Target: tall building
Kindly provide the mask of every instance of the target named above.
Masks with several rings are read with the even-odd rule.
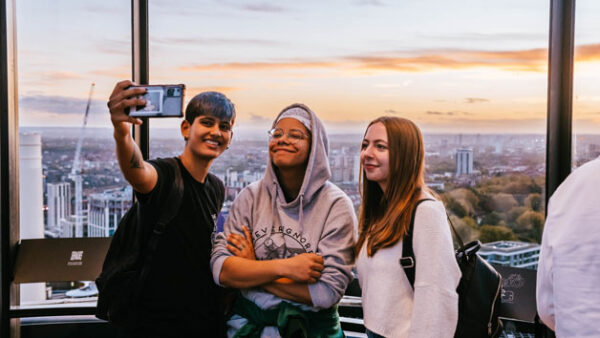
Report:
[[[70,215],[65,218],[60,219],[59,224],[60,228],[60,232],[59,237],[67,238],[80,237],[87,237],[87,214],[84,209],[83,215],[79,216],[81,220],[82,227],[80,236],[78,236],[77,225],[78,224],[77,219],[78,216],[74,215]]]
[[[331,177],[331,182],[345,182],[350,183],[354,180],[356,176],[355,172],[354,157],[346,152],[343,148],[341,152],[335,152],[329,156],[330,167],[332,176]]]
[[[113,235],[117,227],[120,220],[132,205],[132,189],[129,185],[127,188],[108,190],[101,193],[91,194],[88,198],[87,237],[109,237]]]
[[[498,241],[494,242],[482,244],[481,249],[477,252],[482,258],[486,259],[489,263],[520,268],[537,269],[539,258],[540,248],[539,244],[525,242],[511,241]]]
[[[456,156],[456,176],[467,175],[473,173],[473,149],[468,149],[463,148],[461,149],[457,149]]]
[[[43,197],[42,168],[41,135],[37,133],[21,133],[19,136],[19,181],[20,239],[35,239],[44,238]],[[21,285],[20,292],[20,298],[22,303],[33,303],[45,300],[46,296],[44,283],[31,283]]]
[[[360,153],[354,156],[353,163],[353,170],[352,168],[353,176],[353,182],[354,184],[358,184],[361,173],[360,168]]]
[[[60,220],[71,215],[71,185],[67,182],[63,182],[59,183],[47,183],[47,221],[46,230],[59,235],[61,231]]]

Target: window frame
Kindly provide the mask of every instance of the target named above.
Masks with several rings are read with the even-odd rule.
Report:
[[[0,150],[0,337],[19,336],[19,323],[10,307],[19,303],[18,294],[18,286],[12,283],[12,261],[19,237],[18,118],[16,36],[16,0],[0,0]],[[546,177],[546,204],[551,195],[570,172],[571,168],[573,65],[575,6],[575,0],[550,0],[550,23],[547,108]],[[132,79],[139,84],[148,84],[149,72],[148,0],[131,0],[132,14]],[[140,146],[144,160],[149,158],[149,120],[145,119],[142,127],[135,127],[133,133],[135,142]]]

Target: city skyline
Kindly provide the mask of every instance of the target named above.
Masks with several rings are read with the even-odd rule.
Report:
[[[371,0],[361,1],[251,3],[235,1],[172,2],[150,1],[150,83],[186,83],[186,99],[203,90],[221,90],[237,104],[239,128],[264,130],[280,110],[291,102],[304,102],[314,109],[332,133],[362,132],[369,120],[381,115],[395,115],[412,119],[427,133],[545,133],[546,119],[548,24],[549,10],[547,1],[520,2],[513,0],[500,4],[468,0],[459,4],[433,0],[414,3]],[[19,65],[20,121],[22,126],[80,126],[90,83],[97,83],[90,115],[89,126],[106,127],[110,125],[106,103],[115,81],[131,77],[129,3],[115,1],[79,2],[60,1],[51,3],[18,2],[17,7],[17,27]],[[599,25],[586,13],[593,12],[599,4],[578,1],[574,98],[574,133],[599,133],[600,127],[596,74],[600,73],[600,45],[594,34]],[[180,119],[152,120],[151,127],[178,129]],[[58,15],[41,15],[47,11]]]

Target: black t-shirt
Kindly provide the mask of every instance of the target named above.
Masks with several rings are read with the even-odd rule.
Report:
[[[216,176],[209,173],[203,183],[196,181],[177,158],[181,173],[184,188],[183,199],[178,214],[166,227],[151,263],[149,275],[142,293],[140,324],[140,330],[149,330],[155,336],[217,337],[222,323],[222,289],[214,283],[210,267],[210,258],[216,227],[216,220],[222,206],[224,197],[224,185]],[[166,199],[174,181],[174,168],[164,160],[158,159],[149,162],[157,169],[158,180],[154,189],[148,194],[136,193],[145,219],[157,219],[162,206],[167,203]]]

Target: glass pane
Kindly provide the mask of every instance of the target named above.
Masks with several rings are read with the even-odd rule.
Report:
[[[130,2],[110,0],[104,1],[22,1],[17,2],[17,19],[20,153],[20,231],[22,239],[65,237],[99,237],[112,235],[119,219],[132,203],[131,191],[121,174],[116,160],[112,130],[106,103],[114,85],[118,80],[131,77]],[[95,287],[76,282],[22,285],[21,303],[34,302],[47,298],[66,299],[91,296]],[[81,286],[79,291],[70,291]]]
[[[598,91],[598,76],[600,69],[600,55],[598,51],[599,44],[598,33],[600,29],[596,14],[600,12],[600,3],[588,0],[577,1],[575,27],[575,47],[573,109],[573,168],[577,167],[600,156],[600,113],[598,109],[600,98]]]
[[[305,103],[315,111],[326,124],[331,142],[332,181],[342,187],[358,207],[361,201],[357,188],[359,146],[367,123],[380,115],[402,116],[415,121],[426,135],[427,183],[437,191],[465,240],[539,242],[544,220],[545,137],[546,119],[547,61],[549,9],[547,1],[467,1],[455,2],[427,0],[407,2],[375,1],[316,1],[263,3],[188,1],[152,1],[150,9],[150,45],[151,83],[186,83],[188,99],[205,90],[220,90],[233,100],[238,112],[233,143],[228,151],[214,162],[212,171],[225,180],[230,202],[247,181],[262,177],[267,159],[266,134],[272,120],[281,109],[294,102]],[[152,120],[151,156],[170,156],[183,150],[178,120]],[[515,265],[535,268],[535,262]]]

